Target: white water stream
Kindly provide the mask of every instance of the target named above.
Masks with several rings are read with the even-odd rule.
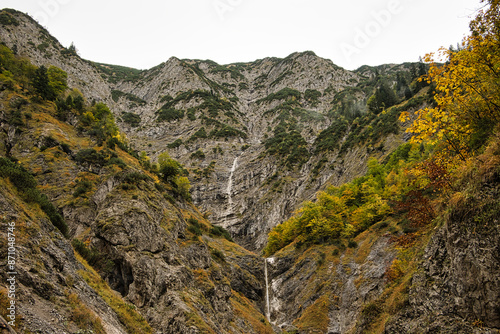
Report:
[[[269,293],[268,275],[267,264],[267,258],[264,259],[265,264],[264,269],[265,278],[266,294],[266,316],[267,318],[269,322],[270,320],[270,312]]]
[[[232,197],[232,191],[233,179],[233,175],[237,167],[237,163],[238,157],[236,157],[233,162],[232,168],[231,168],[228,182],[226,192],[228,196],[228,204],[231,206],[233,204]]]

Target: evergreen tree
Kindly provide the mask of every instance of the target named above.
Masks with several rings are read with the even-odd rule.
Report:
[[[48,72],[46,67],[42,65],[34,71],[33,78],[33,86],[37,94],[43,99],[47,100],[51,100],[55,99],[55,94],[52,88],[49,83],[49,79]]]
[[[367,103],[369,110],[377,114],[381,112],[381,111],[394,105],[398,102],[397,96],[396,95],[386,82],[382,82],[382,83],[373,95],[369,99]]]

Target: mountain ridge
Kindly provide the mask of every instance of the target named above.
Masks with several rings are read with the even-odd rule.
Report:
[[[472,170],[461,180],[470,197],[455,200],[459,205],[448,208],[452,214],[418,230],[420,237],[412,244],[414,228],[396,212],[366,218],[372,225],[347,238],[309,244],[299,238],[275,251],[269,259],[259,255],[268,241],[268,232],[303,209],[302,203],[337,191],[328,186],[359,185],[391,164],[403,164],[426,153],[426,148],[406,143],[412,135],[404,132],[419,109],[433,105],[433,88],[416,79],[428,68],[422,63],[389,64],[347,71],[311,52],[294,53],[284,58],[265,58],[254,62],[223,65],[207,60],[182,60],[174,57],[145,71],[84,60],[59,43],[25,14],[9,10],[0,12],[14,19],[1,19],[0,41],[14,50],[13,59],[29,58],[36,66],[56,66],[67,72],[70,90],[65,101],[47,101],[33,95],[33,89],[19,82],[0,84],[0,154],[19,160],[68,223],[70,243],[3,173],[0,179],[0,205],[3,209],[2,223],[15,219],[29,238],[21,241],[20,300],[25,329],[76,333],[92,329],[102,333],[342,333],[426,331],[431,316],[439,315],[431,327],[458,332],[492,333],[499,320],[484,302],[470,308],[471,294],[486,281],[495,293],[497,267],[470,260],[476,252],[458,239],[482,244],[484,249],[497,247],[498,234],[493,225],[475,236],[459,229],[464,221],[460,205],[476,197],[495,202],[497,166],[492,147],[483,159],[490,162],[476,174]],[[462,281],[460,265],[480,273],[477,282],[472,276]],[[75,310],[81,307],[89,315],[91,323],[81,322]],[[492,328],[482,328],[469,317],[476,317]],[[82,111],[70,103],[78,97],[83,102]],[[447,303],[432,294],[434,290],[444,292]],[[494,264],[495,256],[486,251],[480,254]],[[438,314],[441,306],[457,315]],[[409,121],[399,121],[400,113],[408,113]],[[125,316],[119,309],[134,310]],[[398,180],[394,172],[386,180]],[[104,126],[103,135],[96,126]]]

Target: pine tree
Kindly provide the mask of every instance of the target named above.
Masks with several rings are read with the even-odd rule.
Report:
[[[37,94],[43,99],[47,100],[51,100],[55,99],[55,94],[49,83],[48,71],[46,67],[42,65],[34,71],[33,78],[33,86]]]

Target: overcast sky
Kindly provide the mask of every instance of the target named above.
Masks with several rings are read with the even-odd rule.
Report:
[[[441,46],[455,45],[469,32],[468,24],[477,9],[481,7],[480,0],[269,0],[135,0],[0,0],[0,7],[10,7],[28,13],[43,25],[66,47],[73,42],[82,57],[94,61],[146,69],[165,61],[172,56],[194,59],[210,59],[222,64],[251,61],[266,57],[285,57],[293,52],[311,50],[321,57],[330,59],[336,64],[348,69],[355,69],[364,64],[375,65],[416,61],[426,53],[437,50]]]

